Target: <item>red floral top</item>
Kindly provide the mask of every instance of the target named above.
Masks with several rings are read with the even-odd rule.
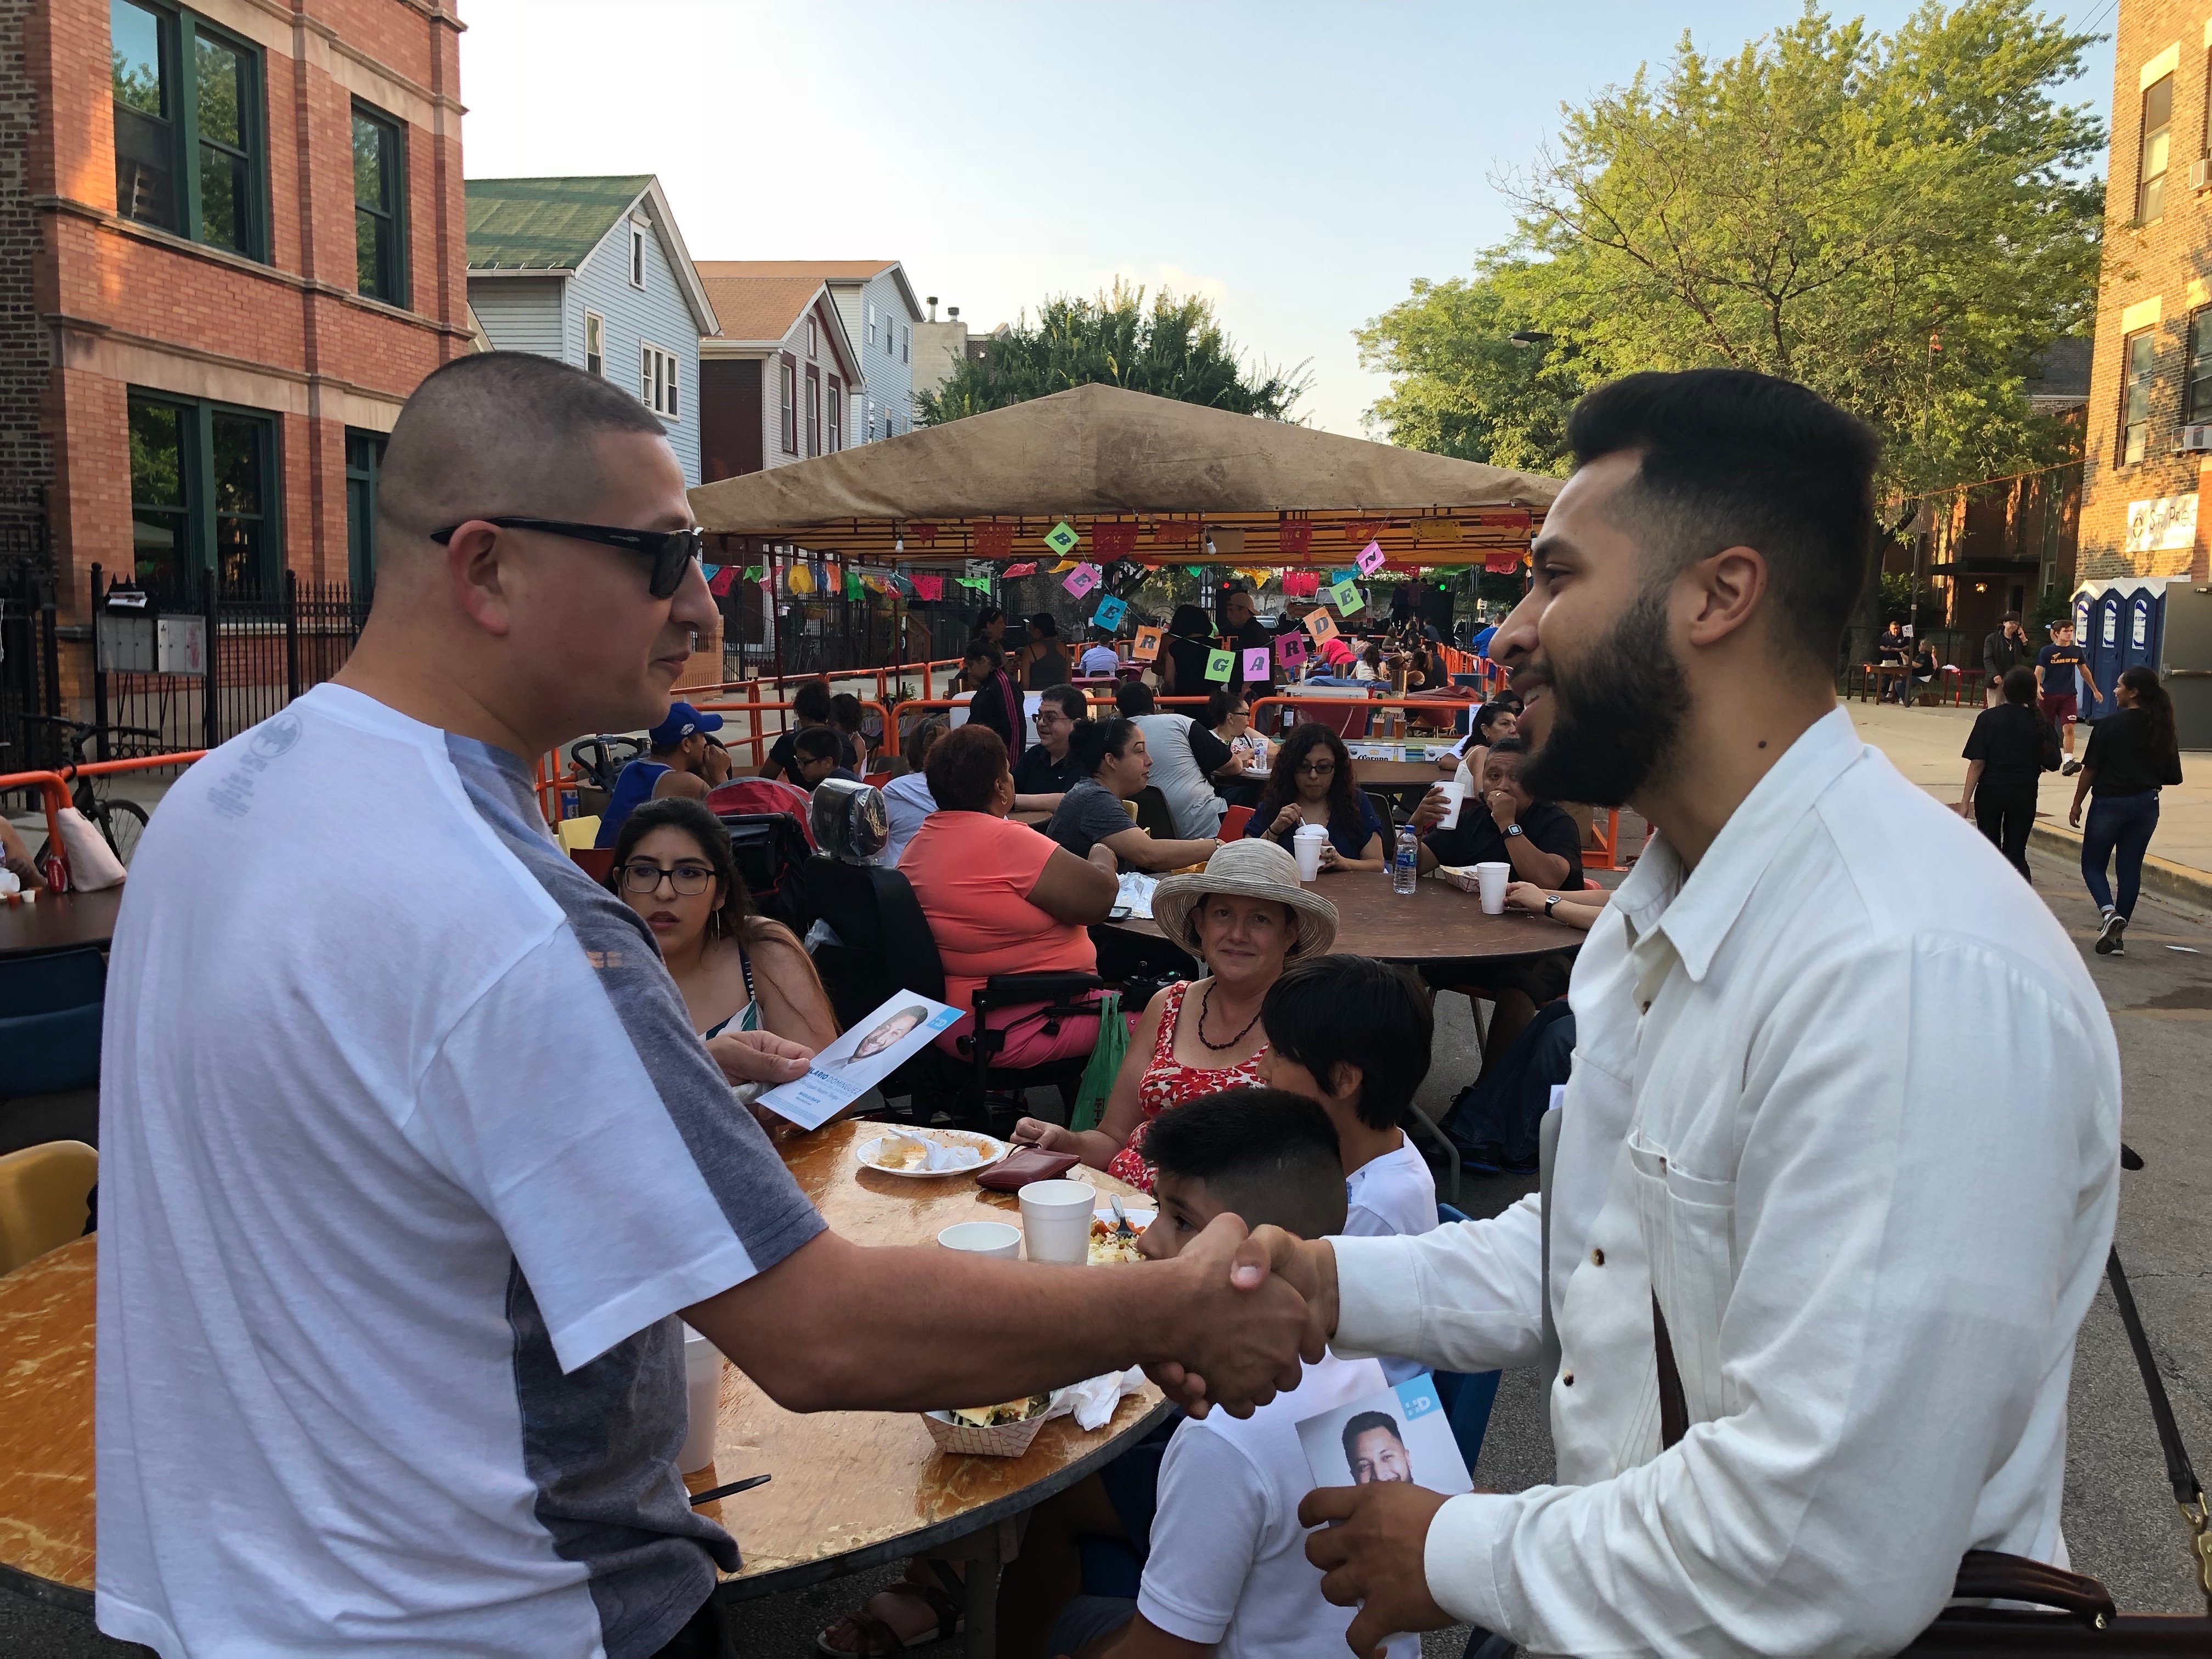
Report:
[[[1169,1107],[1225,1089],[1260,1085],[1257,1061],[1264,1048],[1236,1066],[1214,1070],[1187,1066],[1176,1060],[1173,1047],[1188,981],[1169,987],[1152,1054],[1138,1085],[1137,1097],[1143,1115],[1125,1146],[1110,1159],[1106,1173],[1147,1194],[1152,1187],[1152,1172],[1140,1151],[1152,1121]]]

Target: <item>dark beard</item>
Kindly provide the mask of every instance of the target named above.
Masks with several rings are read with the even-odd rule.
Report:
[[[1551,665],[1552,726],[1547,739],[1522,763],[1522,787],[1536,798],[1611,808],[1621,805],[1670,759],[1688,703],[1686,679],[1667,640],[1664,587],[1653,586],[1639,596],[1611,632],[1570,675]]]

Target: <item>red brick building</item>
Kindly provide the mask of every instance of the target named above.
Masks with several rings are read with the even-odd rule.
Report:
[[[288,568],[307,580],[362,583],[374,566],[373,503],[380,447],[403,401],[428,371],[472,345],[467,311],[456,11],[448,0],[0,0],[0,513],[43,511],[51,527],[64,624],[85,619],[92,566],[162,586],[217,576],[226,592],[273,593]],[[64,701],[82,690],[82,648],[64,651]]]
[[[2208,524],[2197,504],[2206,457],[2186,428],[2212,422],[2212,198],[2206,193],[2208,114],[2212,114],[2212,25],[2203,7],[2168,0],[2122,0],[2118,18],[2103,264],[2088,404],[2084,496],[2080,533],[2079,575],[2087,579],[2180,576],[2207,581]]]

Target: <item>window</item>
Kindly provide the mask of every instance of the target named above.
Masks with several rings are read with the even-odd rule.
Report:
[[[787,357],[780,364],[781,441],[784,453],[794,454],[798,453],[796,417],[796,370],[793,362]]]
[[[806,337],[808,359],[814,360],[818,355],[818,326],[816,319],[810,316],[807,324]]]
[[[368,599],[373,589],[375,567],[375,520],[380,472],[387,440],[383,433],[348,428],[345,436],[349,564],[352,597],[357,606]]]
[[[110,0],[111,60],[116,148],[118,216],[258,258],[264,257],[260,64],[258,53],[189,12],[173,12],[130,0]]]
[[[646,233],[642,228],[633,222],[630,227],[630,247],[629,281],[632,286],[641,289],[646,286]]]
[[[806,377],[806,455],[816,456],[821,454],[821,381],[816,371],[810,367]]]
[[[866,343],[872,347],[877,341],[877,320],[875,308],[872,303],[866,306]]]
[[[2187,378],[2185,392],[2183,421],[2190,423],[2212,422],[2212,307],[2201,307],[2191,315],[2189,325]]]
[[[136,574],[190,586],[207,570],[216,573],[225,592],[252,596],[262,593],[278,569],[275,530],[276,466],[274,425],[266,415],[207,403],[132,393],[127,412],[131,460],[134,562]]]
[[[2162,215],[2170,148],[2173,75],[2168,74],[2143,91],[2136,216],[2137,222],[2148,222]]]
[[[2155,364],[2154,331],[2147,329],[2128,336],[2124,343],[2124,385],[2120,441],[2121,465],[2136,464],[2144,458],[2150,412],[2150,398]]]
[[[585,366],[588,373],[595,376],[605,377],[605,320],[600,313],[587,309],[585,313]]]
[[[679,416],[678,361],[674,355],[647,342],[641,346],[641,399],[656,413],[673,421]]]
[[[357,103],[351,111],[356,244],[356,286],[360,294],[403,306],[407,301],[407,263],[404,216],[404,132],[398,123]]]
[[[899,330],[901,343],[900,356],[902,362],[910,362],[910,328],[902,325]]]
[[[835,453],[842,448],[842,396],[839,381],[834,376],[830,379],[827,392],[827,446],[829,453]]]

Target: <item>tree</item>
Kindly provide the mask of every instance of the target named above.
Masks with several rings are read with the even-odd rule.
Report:
[[[1245,414],[1284,420],[1308,386],[1303,366],[1285,374],[1259,363],[1249,374],[1206,299],[1162,291],[1146,311],[1144,289],[1116,281],[1112,289],[1091,300],[1062,295],[1046,300],[1033,327],[1024,317],[1006,334],[991,337],[937,390],[915,397],[918,422],[932,425],[1089,384],[1101,383]]]
[[[2087,329],[2094,309],[2103,186],[2089,174],[2105,137],[2095,112],[2055,101],[2092,39],[2031,14],[2026,0],[1967,0],[1948,9],[1931,0],[1889,37],[1807,9],[1796,22],[1712,63],[1685,37],[1668,68],[1566,112],[1558,143],[1505,187],[1520,210],[1516,237],[1482,257],[1474,282],[1423,287],[1361,336],[1370,362],[1401,376],[1374,416],[1395,440],[1468,442],[1500,453],[1541,453],[1563,404],[1588,383],[1635,369],[1731,365],[1807,383],[1872,423],[1885,439],[1884,486],[1899,494],[1954,485],[2058,459],[2068,442],[2054,421],[2031,413],[2021,382],[2054,338]],[[1444,335],[1510,321],[1554,337],[1540,369]]]

